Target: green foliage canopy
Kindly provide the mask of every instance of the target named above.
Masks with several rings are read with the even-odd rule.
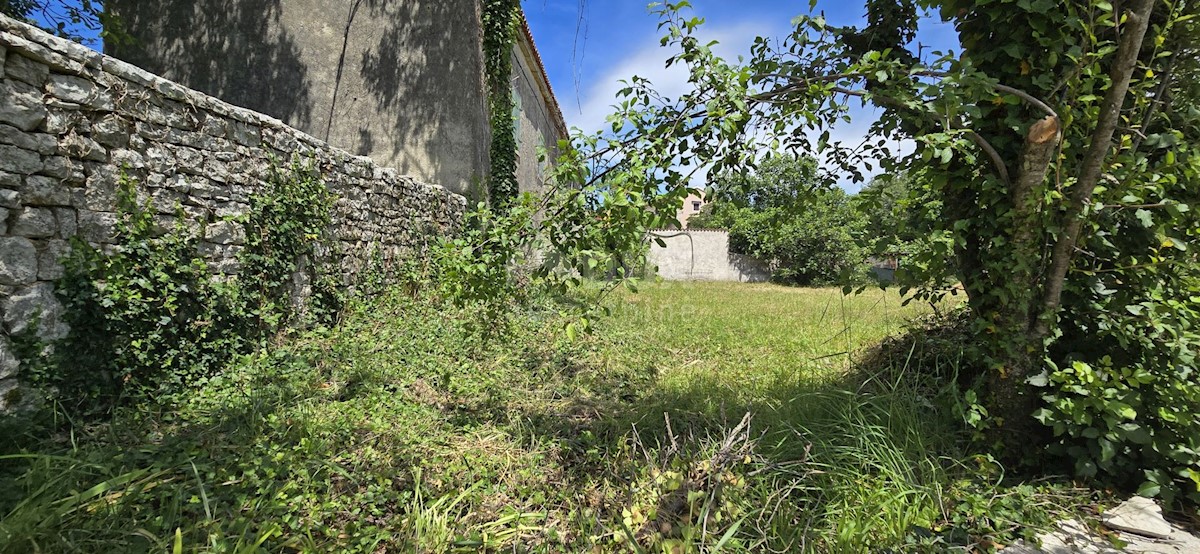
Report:
[[[844,284],[847,279],[860,276],[867,255],[856,243],[862,232],[864,221],[846,193],[838,188],[826,189],[817,178],[817,162],[811,158],[776,156],[764,160],[753,173],[726,173],[714,177],[709,196],[712,200],[701,213],[688,218],[688,228],[719,228],[729,230],[730,250],[768,263],[773,279],[779,282],[800,285]]]
[[[1142,482],[1144,491],[1200,497],[1200,439],[1176,429],[1200,426],[1200,404],[1188,391],[1198,389],[1194,353],[1200,349],[1196,248],[1195,183],[1200,176],[1193,84],[1196,44],[1194,0],[1107,2],[946,1],[869,2],[866,28],[832,28],[820,15],[799,16],[789,37],[755,40],[749,58],[735,63],[721,58],[696,34],[703,21],[683,14],[687,1],[661,4],[663,45],[673,50],[666,63],[687,70],[691,87],[675,98],[662,96],[647,79],[634,77],[620,93],[608,133],[587,143],[593,177],[615,171],[657,182],[666,193],[645,195],[651,209],[674,208],[687,189],[687,167],[700,160],[719,172],[752,169],[760,149],[815,153],[854,177],[880,158],[889,172],[922,172],[923,178],[909,198],[936,200],[938,213],[911,267],[920,298],[939,298],[956,279],[967,292],[974,343],[968,350],[981,372],[988,435],[1011,457],[1037,457],[1049,443],[1082,474]],[[938,12],[958,30],[961,51],[929,54],[907,49],[918,25],[918,7]],[[846,145],[832,139],[829,129],[849,118],[851,104],[865,101],[883,110],[865,143]],[[888,148],[900,136],[916,140],[914,154],[898,158]],[[1091,368],[1087,378],[1069,369],[1078,364]],[[1129,376],[1152,375],[1153,387]]]

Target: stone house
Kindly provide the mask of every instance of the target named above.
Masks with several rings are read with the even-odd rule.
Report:
[[[676,212],[676,218],[682,228],[686,229],[688,220],[693,216],[701,212],[704,206],[708,203],[705,199],[702,194],[689,193],[682,203],[680,207]]]
[[[105,6],[119,17],[134,41],[128,44],[106,43],[106,52],[163,77],[237,105],[271,116],[332,145],[371,158],[380,165],[476,199],[484,194],[489,164],[490,132],[483,51],[482,0],[237,0],[109,0]],[[512,85],[518,151],[517,178],[522,191],[538,189],[543,182],[547,162],[538,162],[539,146],[552,151],[568,131],[523,14],[512,53]]]

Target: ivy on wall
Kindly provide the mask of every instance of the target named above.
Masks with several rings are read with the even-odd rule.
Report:
[[[31,363],[25,373],[32,383],[51,386],[62,406],[86,411],[105,410],[128,401],[168,401],[173,395],[219,371],[232,357],[249,352],[289,325],[329,322],[342,303],[334,274],[336,250],[327,232],[334,197],[313,166],[294,162],[289,170],[272,169],[266,189],[252,198],[250,212],[236,219],[245,234],[245,246],[236,258],[241,268],[233,279],[214,279],[209,263],[201,254],[201,234],[187,225],[181,212],[171,228],[161,229],[151,205],[138,201],[136,183],[123,177],[118,202],[121,215],[116,227],[116,244],[104,251],[77,239],[65,263],[65,275],[56,286],[71,333],[53,348],[28,348]]]
[[[510,82],[512,71],[512,51],[516,35],[520,9],[519,0],[484,0],[482,13],[484,62],[488,92],[488,102],[491,132],[490,165],[488,192],[492,206],[501,211],[506,210],[519,192],[516,178],[517,152],[517,143],[514,131],[513,96]]]

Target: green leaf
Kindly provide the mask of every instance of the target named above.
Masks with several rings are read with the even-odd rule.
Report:
[[[1158,484],[1151,481],[1147,481],[1142,483],[1137,492],[1137,495],[1149,498],[1157,497],[1161,491],[1161,486]]]
[[[1149,228],[1154,227],[1153,216],[1149,210],[1143,209],[1139,209],[1135,212],[1135,216],[1144,228]]]

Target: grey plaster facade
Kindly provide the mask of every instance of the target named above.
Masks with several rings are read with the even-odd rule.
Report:
[[[132,45],[109,44],[105,47],[116,56],[165,77],[243,107],[271,115],[311,135],[426,182],[437,183],[457,193],[478,196],[485,187],[489,163],[490,128],[487,111],[479,0],[137,0],[109,0],[105,5],[120,17],[135,41]],[[536,150],[539,144],[553,145],[567,133],[525,24],[514,49],[513,87],[519,98],[518,122],[520,151],[518,178],[522,190],[533,190],[540,184]]]
[[[513,75],[512,80],[514,107],[514,132],[518,141],[516,177],[521,191],[538,192],[545,183],[548,172],[559,152],[558,141],[567,138],[568,131],[555,97],[547,79],[527,23],[522,19],[518,40],[513,49]]]
[[[440,236],[458,232],[466,202],[464,197],[377,165],[370,159],[337,149],[276,119],[213,98],[77,44],[58,38],[0,15],[0,412],[11,402],[20,364],[12,349],[11,337],[31,334],[50,342],[69,332],[62,321],[63,309],[54,295],[54,282],[64,274],[61,261],[74,237],[102,247],[114,241],[118,181],[133,178],[140,198],[150,202],[164,228],[174,224],[179,212],[203,239],[199,250],[215,273],[236,274],[244,236],[234,218],[248,211],[253,195],[261,190],[275,162],[297,154],[312,161],[335,196],[330,232],[343,255],[341,270],[348,285],[366,264],[419,256]]]

